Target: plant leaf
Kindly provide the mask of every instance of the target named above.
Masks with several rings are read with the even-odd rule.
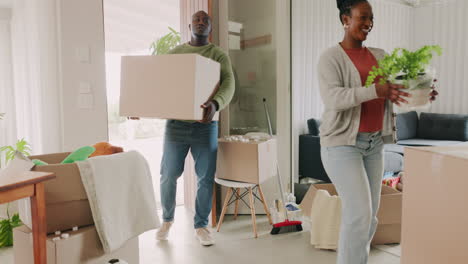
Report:
[[[424,46],[413,52],[407,50],[402,48],[398,48],[394,49],[391,55],[387,55],[378,62],[379,68],[372,68],[366,81],[366,85],[367,87],[373,84],[376,78],[381,77],[380,83],[384,83],[388,80],[392,80],[397,77],[401,73],[406,81],[417,78],[420,73],[425,71],[426,68],[430,63],[433,57],[434,52],[440,56],[442,53],[442,48],[437,45],[433,46]]]

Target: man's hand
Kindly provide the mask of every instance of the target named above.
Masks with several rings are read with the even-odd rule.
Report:
[[[140,120],[140,117],[127,117],[128,120]]]
[[[210,123],[212,120],[216,112],[216,104],[213,100],[209,100],[200,106],[202,109],[203,107],[203,119],[199,122],[204,123]]]

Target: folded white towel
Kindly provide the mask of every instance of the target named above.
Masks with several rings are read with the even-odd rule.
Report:
[[[146,160],[141,154],[135,151],[131,151],[105,156],[97,156],[81,162],[77,162],[81,175],[82,180],[88,197],[96,228],[105,252],[109,253],[119,248],[128,240],[152,229],[158,228],[160,224],[156,209],[156,205],[150,170]]]
[[[325,190],[318,190],[314,199],[311,214],[311,244],[320,249],[330,249],[334,250],[338,248],[338,244],[341,219],[341,200],[337,195],[332,196]]]

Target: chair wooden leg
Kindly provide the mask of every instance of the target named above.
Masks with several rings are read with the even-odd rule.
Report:
[[[225,198],[223,207],[220,218],[218,224],[217,228],[217,232],[219,232],[221,225],[224,219],[225,214],[227,209],[228,203],[232,192],[232,188],[228,188],[228,190]]]
[[[254,199],[253,192],[252,188],[249,188],[249,190],[250,205],[252,220],[254,236],[256,238],[258,237],[256,225],[256,219],[254,203]]]
[[[272,218],[271,220],[271,215],[268,208],[265,197],[264,196],[263,192],[259,184],[258,187],[257,185],[259,191],[260,197],[262,201],[263,206],[269,220],[270,225],[273,225]]]
[[[213,228],[217,226],[217,208],[216,189],[216,184],[213,184],[212,204],[211,216],[212,226]]]
[[[234,219],[237,219],[238,213],[239,198],[240,196],[240,188],[236,188],[236,199],[235,204]]]
[[[47,260],[46,253],[46,219],[45,198],[44,187],[43,183],[36,183],[35,186],[35,195],[30,198],[31,202],[32,225],[33,237],[34,264],[46,264]]]

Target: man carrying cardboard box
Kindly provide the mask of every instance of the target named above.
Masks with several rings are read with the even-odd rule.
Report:
[[[161,165],[161,180],[160,184],[164,223],[157,233],[156,238],[160,240],[167,240],[169,231],[174,219],[174,214],[176,202],[176,192],[177,180],[183,172],[185,159],[190,149],[195,162],[195,169],[198,180],[198,184],[196,200],[196,211],[194,221],[195,233],[201,244],[207,246],[214,244],[213,238],[207,228],[209,215],[212,205],[212,193],[216,168],[218,128],[218,122],[212,120],[215,113],[228,105],[234,95],[234,77],[229,57],[218,47],[210,43],[208,39],[212,30],[211,19],[205,11],[198,11],[192,17],[192,21],[189,27],[191,31],[191,41],[172,49],[168,54],[196,53],[220,63],[221,67],[219,88],[213,96],[201,106],[203,110],[203,121],[185,121],[167,120],[163,154]]]

